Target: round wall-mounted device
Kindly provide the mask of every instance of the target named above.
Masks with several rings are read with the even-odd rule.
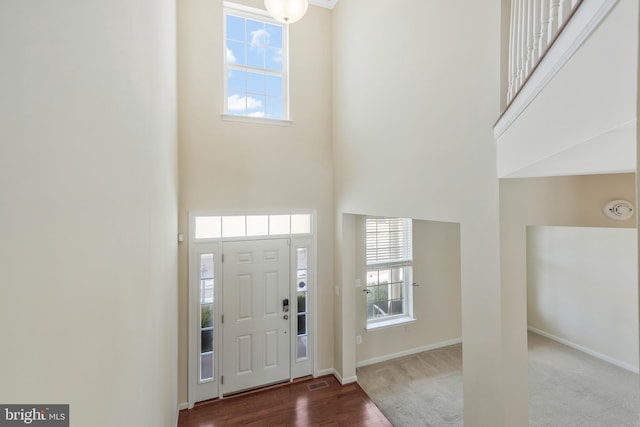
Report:
[[[604,214],[610,219],[615,220],[626,220],[632,217],[635,209],[633,205],[629,202],[625,200],[612,200],[605,205],[603,209]]]

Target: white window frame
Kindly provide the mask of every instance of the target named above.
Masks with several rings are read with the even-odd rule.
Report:
[[[416,321],[413,315],[413,281],[412,277],[413,269],[412,238],[412,220],[404,218],[395,218],[365,217],[365,253],[368,254],[374,248],[368,245],[367,238],[366,223],[371,220],[378,220],[399,219],[405,222],[403,233],[404,245],[399,256],[395,257],[374,257],[366,255],[366,271],[367,279],[365,287],[368,296],[369,278],[370,273],[386,270],[399,269],[403,269],[403,281],[402,288],[403,290],[402,313],[397,315],[388,315],[377,318],[369,318],[368,313],[368,299],[366,312],[367,324],[366,329],[369,330],[404,324],[408,322]]]
[[[292,125],[290,110],[289,93],[289,30],[288,25],[283,24],[270,17],[265,10],[250,7],[234,3],[227,1],[223,1],[223,41],[224,45],[222,50],[223,56],[224,94],[222,119],[227,121],[288,126]],[[226,19],[226,15],[233,15],[248,19],[257,20],[282,27],[282,72],[277,74],[282,76],[282,84],[283,90],[282,97],[283,119],[251,117],[244,115],[229,114],[228,109],[228,67],[226,51],[227,36]],[[256,69],[247,66],[248,69]]]

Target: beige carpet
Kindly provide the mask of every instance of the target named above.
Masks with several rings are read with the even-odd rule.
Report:
[[[536,334],[529,333],[529,402],[531,427],[636,427],[640,426],[640,383],[638,375],[600,360]]]
[[[421,426],[463,426],[462,383],[462,345],[458,344],[359,368],[357,374],[360,385],[392,423],[395,427],[408,426],[414,427]]]
[[[637,375],[535,334],[529,333],[529,387],[530,427],[640,427],[640,382]],[[438,426],[463,426],[461,344],[447,347],[364,367],[358,369],[358,382],[382,411],[396,427]]]

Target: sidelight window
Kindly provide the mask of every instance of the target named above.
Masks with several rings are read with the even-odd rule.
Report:
[[[200,382],[212,381],[214,377],[214,282],[214,254],[210,253],[200,255],[200,330],[199,353],[199,378]]]

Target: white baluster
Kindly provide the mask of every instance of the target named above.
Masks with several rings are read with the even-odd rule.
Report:
[[[542,36],[542,30],[541,7],[542,0],[533,0],[533,26],[534,30],[533,51],[533,62],[535,66],[541,55],[540,40]]]
[[[529,31],[529,16],[530,0],[524,0],[523,9],[523,23],[522,21],[523,29],[523,50],[522,54],[523,68],[523,81],[525,80],[528,72],[528,61],[529,57],[528,53]]]
[[[566,20],[571,10],[571,3],[570,5],[571,0],[560,0],[560,3],[558,13],[559,26],[560,26],[565,23]]]
[[[548,29],[549,44],[553,40],[558,30],[560,24],[559,21],[559,14],[560,0],[550,0],[550,21]]]
[[[509,45],[508,79],[507,96],[509,101],[511,101],[550,44],[557,35],[558,30],[566,21],[574,9],[582,0],[511,0],[511,7]]]
[[[529,75],[533,68],[535,62],[534,57],[534,0],[528,0],[527,3],[527,76]]]
[[[517,1],[512,0],[511,5],[510,30],[509,43],[509,60],[508,79],[507,102],[511,101],[517,89],[516,86],[517,67],[515,50],[516,52],[516,25]]]
[[[515,0],[516,10],[515,15],[514,38],[514,62],[516,77],[514,82],[515,84],[515,93],[519,88],[520,84],[521,66],[520,58],[521,46],[520,42],[521,32],[521,26],[522,0]]]
[[[550,13],[550,4],[549,0],[541,0],[541,35],[539,48],[541,53],[545,50],[550,40],[549,37]]]
[[[527,0],[520,0],[520,8],[519,41],[519,72],[518,85],[521,86],[526,78],[526,55],[527,51],[526,42],[526,27],[527,11],[526,6]]]

